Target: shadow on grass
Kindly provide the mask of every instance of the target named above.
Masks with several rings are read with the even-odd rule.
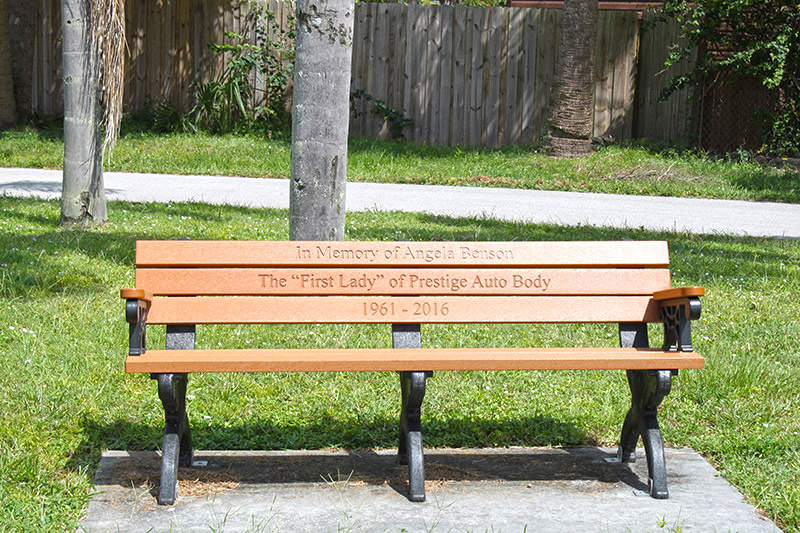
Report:
[[[780,168],[769,164],[765,164],[750,160],[749,164],[743,160],[740,165],[732,165],[727,169],[725,180],[736,188],[750,191],[756,194],[755,198],[760,201],[769,201],[795,203],[800,203],[800,170],[793,168]],[[728,156],[715,156],[703,153],[693,149],[676,147],[667,143],[655,141],[638,140],[624,143],[621,146],[641,149],[653,155],[673,159],[680,159],[684,160],[706,158],[732,162],[737,160],[736,153]]]
[[[743,172],[732,176],[728,179],[734,186],[744,189],[757,192],[760,200],[783,202],[800,203],[800,171],[794,170],[781,171],[770,167],[765,167],[759,171]]]
[[[0,141],[25,136],[34,136],[39,139],[45,141],[52,142],[56,141],[63,142],[63,119],[55,117],[45,117],[33,121],[13,129],[0,131]]]

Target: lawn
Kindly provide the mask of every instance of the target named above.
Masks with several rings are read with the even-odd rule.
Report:
[[[0,357],[4,366],[0,386],[0,529],[17,531],[74,530],[86,508],[92,479],[101,453],[106,449],[153,450],[159,447],[163,416],[153,381],[144,376],[123,373],[127,333],[117,289],[132,285],[135,239],[287,239],[288,212],[191,204],[109,204],[111,226],[89,231],[58,229],[58,202],[0,197]],[[800,532],[800,348],[800,247],[795,241],[508,223],[482,219],[453,219],[416,214],[366,212],[348,214],[346,238],[370,240],[522,240],[665,239],[670,242],[674,285],[704,285],[703,315],[694,328],[696,349],[708,359],[706,370],[680,372],[660,416],[665,439],[671,446],[691,446],[703,454],[755,505],[787,531]],[[397,377],[388,373],[364,373],[355,375],[323,374],[195,375],[190,379],[189,413],[197,449],[394,448],[399,404]],[[616,445],[629,394],[623,372],[440,372],[429,383],[423,414],[426,446]],[[390,346],[389,328],[372,326],[199,327],[200,346],[308,345],[337,347]],[[466,326],[426,327],[423,343],[444,346],[615,343],[616,333],[612,326]],[[163,331],[153,330],[150,346],[163,342]]]
[[[630,144],[602,147],[590,156],[569,160],[549,158],[533,147],[513,147],[497,150],[476,148],[434,147],[408,143],[351,139],[348,158],[348,180],[367,181],[482,186],[666,196],[718,198],[800,203],[800,171],[792,167],[780,168],[762,166],[746,155],[735,159],[715,158],[699,153],[643,144]],[[105,169],[115,171],[288,178],[290,165],[290,145],[287,141],[251,135],[212,136],[201,134],[157,134],[136,130],[128,126]],[[28,125],[12,131],[0,132],[0,167],[60,168],[63,156],[62,132],[57,124],[49,123],[39,127]]]

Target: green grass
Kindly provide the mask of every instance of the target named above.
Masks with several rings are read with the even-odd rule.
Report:
[[[350,143],[348,162],[348,180],[362,181],[487,186],[535,189],[792,202],[800,203],[800,171],[790,168],[765,167],[746,157],[736,160],[715,158],[699,153],[641,144],[632,144],[604,147],[589,156],[572,160],[549,158],[533,148],[512,147],[500,150],[448,147],[430,147],[417,144],[353,139]],[[122,137],[106,169],[115,171],[288,178],[290,165],[290,146],[288,141],[248,135],[221,136],[174,134],[165,135],[129,130]],[[60,168],[63,156],[62,132],[56,124],[44,127],[26,126],[12,131],[0,132],[0,167]]]
[[[91,231],[59,230],[57,202],[0,198],[0,399],[0,530],[29,531],[75,529],[87,504],[92,478],[103,449],[153,450],[159,448],[163,416],[153,382],[144,375],[127,375],[122,371],[127,335],[118,288],[132,286],[135,239],[287,239],[287,212],[190,204],[110,204],[111,226]],[[706,370],[681,372],[663,406],[661,420],[665,439],[671,446],[691,446],[703,454],[756,505],[788,531],[800,531],[800,360],[797,340],[800,336],[800,247],[796,241],[517,224],[478,219],[453,219],[416,214],[356,213],[348,215],[346,238],[372,240],[495,240],[666,239],[670,242],[674,285],[704,285],[703,316],[694,327],[696,349],[708,359]],[[198,449],[394,448],[399,404],[397,377],[387,373],[350,374],[195,374],[190,381],[189,412]],[[629,398],[623,372],[440,372],[430,381],[423,411],[426,446],[615,445]],[[200,346],[390,346],[388,327],[340,325],[308,327],[198,327]],[[468,325],[424,328],[423,341],[426,346],[537,345],[615,345],[615,328],[604,325],[541,327]],[[163,329],[151,328],[150,346],[163,342]]]

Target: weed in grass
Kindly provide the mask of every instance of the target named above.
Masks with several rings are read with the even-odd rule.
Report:
[[[58,202],[0,198],[0,358],[4,366],[0,383],[0,528],[23,531],[77,528],[91,491],[91,481],[101,453],[107,449],[158,449],[164,418],[153,382],[147,376],[123,374],[127,330],[117,289],[133,285],[134,241],[139,238],[246,239],[286,239],[288,234],[287,212],[190,204],[110,204],[111,226],[87,232],[58,229]],[[349,239],[394,240],[400,235],[415,240],[537,240],[668,239],[671,245],[673,285],[706,285],[702,317],[694,328],[697,350],[707,358],[707,369],[680,373],[659,417],[667,444],[692,447],[707,456],[734,485],[786,531],[800,531],[800,494],[796,489],[800,473],[800,359],[796,341],[800,336],[800,247],[795,241],[519,224],[482,219],[452,219],[419,214],[369,212],[348,214],[347,233]],[[390,373],[364,373],[347,376],[336,374],[204,374],[190,376],[189,413],[198,449],[283,449],[395,447],[399,404],[397,376]],[[429,383],[423,415],[426,443],[431,446],[616,445],[629,396],[623,372],[439,372]],[[198,342],[203,346],[390,347],[388,327],[336,326],[198,327]],[[617,332],[610,325],[540,326],[445,325],[426,327],[422,338],[426,346],[518,346],[591,344],[615,345]],[[163,344],[164,329],[152,329],[150,345]],[[657,343],[659,328],[653,325],[652,342]]]

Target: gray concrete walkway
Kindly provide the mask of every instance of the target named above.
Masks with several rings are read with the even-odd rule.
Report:
[[[800,238],[800,205],[762,202],[675,198],[490,188],[360,183],[347,184],[347,209],[351,211],[372,210],[399,210],[457,217],[486,217],[512,221],[633,228],[683,232]],[[145,174],[107,172],[105,176],[108,199],[142,202],[191,201],[259,207],[288,208],[288,185],[287,180],[248,178]],[[60,197],[61,171],[51,170],[0,168],[0,194],[16,196]]]
[[[158,482],[159,456],[154,452],[106,452],[96,475],[96,490],[81,528],[88,532],[200,531],[305,532],[489,532],[518,533],[561,532],[565,533],[724,532],[759,533],[780,532],[775,525],[761,517],[702,457],[692,450],[666,450],[670,498],[656,501],[642,492],[646,487],[646,463],[641,449],[635,464],[610,464],[604,461],[615,450],[592,448],[514,448],[508,449],[426,450],[427,502],[413,504],[406,499],[405,467],[399,467],[392,451],[197,452],[196,458],[208,464],[186,469],[180,474],[179,489],[184,495],[171,507],[156,506],[153,485]]]

